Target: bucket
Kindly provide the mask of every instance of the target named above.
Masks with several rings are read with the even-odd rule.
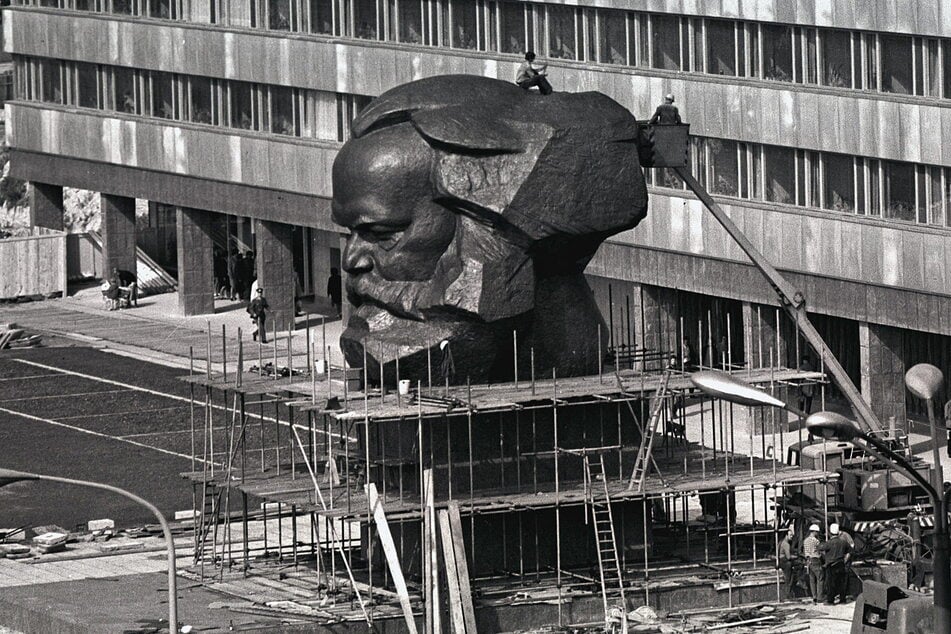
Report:
[[[410,380],[406,379],[401,379],[398,383],[398,391],[400,395],[408,395],[410,391]]]
[[[320,359],[315,361],[315,374],[322,375],[326,373],[326,360]]]

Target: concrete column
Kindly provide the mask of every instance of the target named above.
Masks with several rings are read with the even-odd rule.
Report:
[[[255,219],[256,251],[256,263],[258,286],[262,288],[271,310],[269,318],[272,322],[268,324],[269,330],[275,326],[279,330],[285,330],[293,326],[295,314],[295,275],[294,270],[292,226],[287,224]]]
[[[103,193],[101,197],[101,230],[103,249],[103,275],[109,276],[113,268],[126,270],[136,272],[136,238],[135,215],[135,199],[121,196],[116,196]]]
[[[772,349],[774,366],[785,365],[787,357],[786,342],[783,337],[777,338],[777,332],[776,307],[742,302],[744,355],[747,363],[753,368],[770,367],[770,353]],[[785,315],[780,314],[780,320],[785,319]]]
[[[212,212],[188,208],[177,208],[176,220],[179,307],[184,316],[214,313],[214,273],[212,227]]]
[[[51,185],[43,183],[33,182],[31,189],[30,212],[30,222],[32,226],[43,227],[59,231],[64,231],[64,211],[63,188],[57,185]]]
[[[899,329],[860,321],[859,328],[861,391],[863,396],[884,424],[890,416],[894,416],[903,428],[906,414],[904,376],[906,370],[903,355],[902,335]]]
[[[663,352],[665,356],[675,355],[679,356],[679,311],[677,301],[676,290],[644,284],[640,284],[640,311],[643,316],[643,322],[636,327],[636,340],[650,352]]]

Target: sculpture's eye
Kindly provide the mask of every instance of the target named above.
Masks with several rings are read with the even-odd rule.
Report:
[[[360,237],[366,241],[374,244],[385,250],[391,249],[399,240],[405,228],[404,226],[387,225],[374,223],[359,226],[356,230]]]

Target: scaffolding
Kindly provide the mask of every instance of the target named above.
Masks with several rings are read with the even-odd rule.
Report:
[[[627,343],[596,376],[538,378],[533,366],[527,379],[488,385],[436,386],[419,376],[409,393],[388,392],[382,380],[374,387],[366,365],[358,370],[333,363],[325,339],[307,330],[305,355],[293,354],[293,334],[257,347],[257,365],[247,369],[240,337],[235,361],[228,365],[228,334],[222,329],[219,364],[213,363],[211,330],[203,365],[183,379],[191,385],[193,469],[184,475],[194,485],[196,525],[192,574],[206,583],[238,588],[252,579],[266,584],[295,583],[296,616],[325,622],[401,618],[401,599],[418,612],[441,604],[432,577],[427,516],[457,507],[473,594],[484,607],[514,596],[523,603],[554,603],[553,625],[577,624],[583,617],[565,605],[593,596],[599,614],[618,601],[630,606],[661,603],[672,588],[705,588],[707,603],[732,605],[769,587],[779,601],[781,577],[775,566],[780,533],[790,522],[780,498],[835,480],[836,474],[783,464],[785,422],[778,411],[746,412],[747,408],[699,397],[689,380],[689,371],[711,364],[713,355],[700,355],[699,364],[661,367],[668,351],[649,351]],[[770,365],[763,368],[737,367],[725,353],[717,365],[773,392],[818,384],[824,401],[825,374]],[[384,558],[370,488],[386,518],[394,558]],[[609,516],[613,561],[597,536]],[[404,591],[395,591],[394,578],[405,579]],[[323,375],[315,373],[316,360],[325,360]]]

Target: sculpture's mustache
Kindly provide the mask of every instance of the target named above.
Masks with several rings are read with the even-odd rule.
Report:
[[[424,281],[420,282],[408,281],[390,281],[376,278],[371,272],[348,277],[346,287],[348,299],[354,306],[373,305],[402,318],[422,321],[424,317],[421,309],[428,306],[432,283]]]

